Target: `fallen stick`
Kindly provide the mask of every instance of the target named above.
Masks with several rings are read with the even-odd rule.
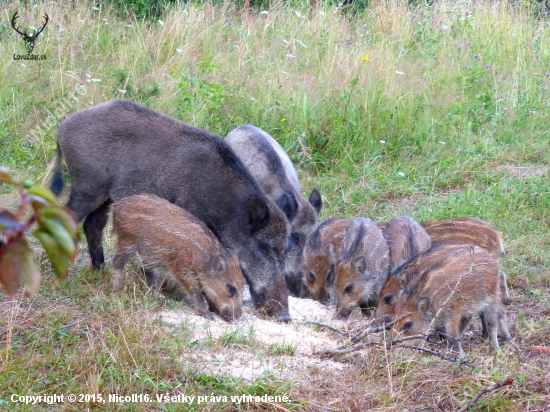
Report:
[[[343,336],[349,335],[349,332],[346,332],[338,329],[329,325],[317,322],[311,321],[308,321],[304,322],[300,322],[303,324],[312,324],[317,326],[324,327],[340,334],[345,335]]]
[[[490,386],[480,389],[476,395],[461,408],[456,412],[464,412],[470,409],[479,399],[479,398],[485,394],[495,390],[503,386],[507,385],[511,385],[514,381],[512,377],[509,377],[506,379],[498,382]]]
[[[440,352],[434,351],[430,349],[423,347],[406,344],[402,344],[404,345],[398,345],[401,347],[418,350],[435,356],[440,357],[440,358],[450,362],[453,363],[457,362],[460,358],[456,357],[451,357],[447,356]],[[466,366],[470,366],[469,362],[465,360],[461,360],[460,362],[461,364],[465,364]]]
[[[357,344],[347,347],[344,346],[336,349],[330,349],[318,351],[314,352],[314,355],[319,355],[323,357],[333,357],[333,356],[351,353],[365,348],[379,345],[385,342],[387,344],[390,346],[394,345],[394,344],[409,340],[416,339],[420,338],[425,339],[425,335],[414,335],[394,340],[395,341],[375,341]]]
[[[353,344],[362,340],[369,334],[379,332],[388,328],[392,326],[397,322],[410,315],[411,311],[389,322],[383,324],[377,327],[371,328],[369,328],[361,334],[352,338],[351,341]]]

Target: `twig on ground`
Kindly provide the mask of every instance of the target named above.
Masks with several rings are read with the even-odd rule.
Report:
[[[391,341],[374,341],[357,344],[348,347],[344,346],[336,349],[330,349],[314,352],[315,355],[319,355],[323,357],[333,357],[333,356],[351,353],[365,348],[379,345],[385,342],[389,346],[393,346],[394,344],[409,340],[418,339],[420,338],[425,339],[425,335],[413,335],[411,336],[405,337]]]
[[[397,322],[410,315],[411,311],[389,322],[383,324],[379,326],[373,328],[369,328],[366,330],[361,334],[356,336],[351,339],[351,342],[354,343],[358,342],[362,340],[369,334],[379,332],[392,326]]]
[[[307,321],[305,322],[300,322],[303,324],[311,324],[329,329],[345,336],[349,335],[349,332],[346,332],[338,329],[329,325],[317,322],[311,321]]]
[[[463,364],[467,366],[471,366],[469,362],[465,359],[460,358],[456,357],[451,357],[447,356],[440,352],[434,351],[430,349],[424,347],[411,345],[407,344],[398,345],[401,347],[418,350],[439,357],[452,363],[457,363],[455,362],[460,361],[460,364]]]
[[[511,385],[514,381],[512,377],[509,377],[506,379],[498,382],[490,386],[480,389],[474,397],[469,401],[461,408],[456,412],[464,412],[470,409],[479,399],[479,398],[485,394],[495,390],[503,386],[507,385]]]
[[[58,329],[60,330],[66,328],[68,328],[77,324],[89,318],[91,316],[87,316],[82,319],[76,321],[62,326]]]

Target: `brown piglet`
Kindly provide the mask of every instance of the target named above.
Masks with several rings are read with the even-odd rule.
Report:
[[[313,294],[313,298],[321,302],[326,303],[329,296],[328,291],[334,279],[333,266],[334,250],[339,250],[346,230],[351,222],[349,219],[344,219],[332,218],[322,222],[311,234],[304,249],[304,263],[302,271],[303,275],[304,295],[308,290]]]
[[[474,218],[464,217],[466,218],[454,218],[437,221],[425,221],[420,224],[430,237],[432,246],[443,243],[452,244],[465,244],[476,245],[486,250],[496,258],[505,254],[505,247],[500,232],[493,226]],[[504,303],[509,303],[511,299],[507,285],[505,272],[501,269],[500,274],[501,279],[500,283],[501,291],[501,296]],[[378,226],[385,231],[389,223],[379,223]],[[392,267],[391,271],[396,270]]]
[[[466,244],[476,245],[486,250],[496,258],[506,253],[505,245],[502,239],[501,233],[493,226],[489,224],[474,218],[466,217],[464,218],[454,218],[437,221],[424,221],[421,224],[430,236],[433,244],[443,243]],[[500,273],[501,279],[500,283],[501,291],[501,296],[504,303],[511,303],[511,297],[507,285],[506,274],[501,269]]]
[[[369,300],[377,301],[381,290],[388,277],[389,271],[389,248],[382,232],[372,220],[363,217],[359,217],[351,221],[346,231],[340,248],[334,261],[334,289],[336,309],[336,316],[340,318],[347,318],[358,305],[364,314],[370,314]]]
[[[168,272],[174,280],[183,286],[192,298],[197,313],[203,316],[208,316],[211,310],[216,312],[226,321],[237,319],[242,315],[242,297],[244,285],[243,277],[239,261],[235,254],[224,248],[204,223],[185,210],[154,195],[144,194],[124,198],[113,205],[113,228],[118,237],[116,254],[113,260],[113,290],[120,290],[124,287],[125,277],[124,267],[130,255],[136,252],[141,256],[148,283],[152,287],[154,277],[153,269]]]
[[[405,263],[421,253],[427,251],[431,246],[431,238],[424,228],[416,221],[408,216],[404,215],[392,219],[384,227],[383,232],[384,236],[388,243],[390,260],[390,273],[394,271]]]
[[[511,336],[508,331],[500,296],[501,290],[499,284],[500,279],[498,263],[490,253],[480,247],[471,245],[441,245],[423,254],[423,258],[427,260],[428,264],[420,265],[421,271],[410,280],[400,295],[395,308],[396,318],[411,312],[409,316],[397,322],[394,326],[394,331],[402,336],[425,334],[436,331],[444,335],[450,348],[463,355],[460,337],[474,316],[479,315],[484,329],[487,333],[492,349],[497,350],[499,346],[497,337],[499,330],[504,340],[510,340]],[[408,271],[409,276],[413,273]]]
[[[435,221],[425,221],[420,223],[430,236],[433,244],[440,243],[470,244],[479,246],[486,250],[496,258],[506,253],[505,246],[500,233],[495,227],[491,225],[474,218],[467,217],[463,218],[454,218]]]

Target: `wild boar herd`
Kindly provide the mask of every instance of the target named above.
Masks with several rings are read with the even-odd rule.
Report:
[[[98,269],[105,265],[102,237],[111,207],[113,211],[113,230],[117,237],[117,248],[113,260],[113,290],[124,288],[125,263],[136,252],[142,259],[147,285],[158,288],[157,275],[167,273],[184,288],[197,313],[208,317],[213,311],[228,322],[241,316],[245,280],[255,307],[278,321],[290,322],[288,296],[311,297],[326,304],[333,294],[337,317],[347,318],[358,306],[364,314],[375,314],[385,320],[411,313],[393,326],[398,333],[410,335],[435,331],[443,334],[451,348],[461,353],[460,336],[475,315],[479,315],[484,335],[489,338],[492,348],[498,349],[497,336],[509,340],[502,302],[509,299],[505,276],[495,257],[505,252],[500,233],[493,227],[476,219],[464,218],[419,223],[407,216],[399,216],[386,223],[377,223],[365,217],[326,220],[317,226],[323,198],[315,188],[306,201],[303,197],[294,166],[282,147],[266,132],[249,124],[236,128],[224,139],[128,101],[116,100],[80,111],[63,122],[58,128],[57,157],[51,187],[56,196],[63,190],[61,164],[64,157],[71,180],[71,192],[67,205],[82,221],[93,268]]]

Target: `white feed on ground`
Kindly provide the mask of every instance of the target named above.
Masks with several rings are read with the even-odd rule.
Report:
[[[339,321],[331,319],[335,312],[334,306],[326,306],[314,300],[289,297],[289,309],[293,322],[289,324],[279,323],[267,318],[259,317],[253,313],[251,303],[247,301],[243,311],[243,316],[237,322],[227,323],[217,317],[211,320],[193,314],[191,310],[164,311],[157,314],[164,322],[177,325],[183,323],[187,325],[198,347],[206,342],[215,345],[216,349],[207,351],[191,349],[181,360],[190,368],[197,368],[198,372],[230,376],[252,381],[268,372],[281,379],[294,379],[314,372],[316,367],[324,369],[342,370],[348,368],[348,364],[323,359],[313,353],[318,350],[335,348],[343,343],[339,335],[327,329],[302,323],[308,321],[325,323],[337,328],[345,329],[354,320],[361,316],[357,313],[353,314],[351,321]]]

